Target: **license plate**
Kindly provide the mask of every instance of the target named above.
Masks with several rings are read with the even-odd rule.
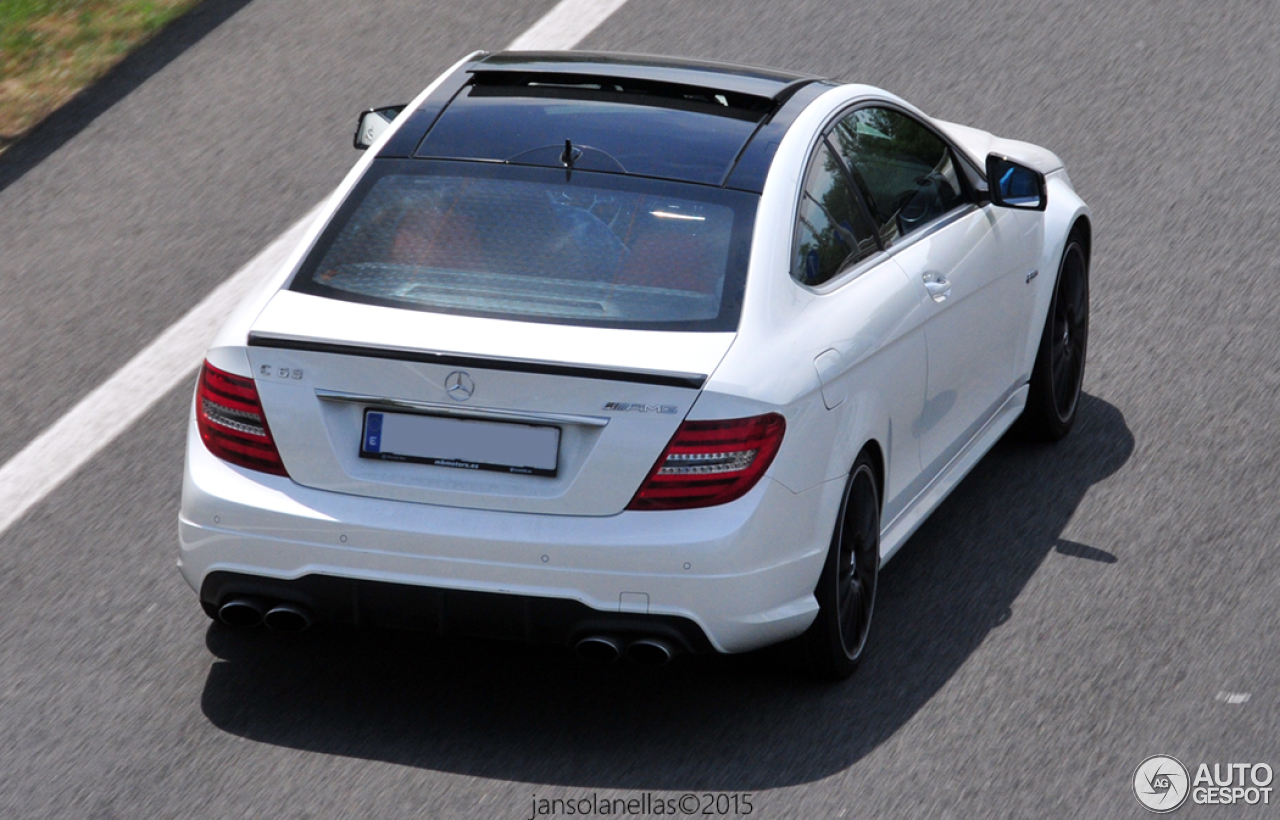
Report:
[[[437,416],[366,410],[360,456],[364,458],[420,463],[444,467],[555,477],[557,473],[560,429],[553,426],[496,422]]]

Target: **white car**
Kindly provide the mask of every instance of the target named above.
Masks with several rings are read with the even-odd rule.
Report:
[[[856,668],[870,625],[878,571],[1016,419],[1041,439],[1065,436],[1076,417],[1087,344],[1090,215],[1057,156],[1042,148],[939,121],[881,89],[737,66],[625,55],[515,52],[469,55],[406,106],[365,112],[355,142],[368,149],[273,279],[236,311],[208,350],[191,415],[180,523],[181,569],[209,615],[232,626],[300,630],[314,622],[381,625],[573,645],[583,656],[661,664],[678,652],[739,652],[799,637],[819,671],[839,678]]]

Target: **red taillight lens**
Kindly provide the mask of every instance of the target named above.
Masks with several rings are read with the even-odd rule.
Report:
[[[205,361],[201,372],[196,399],[198,428],[204,444],[216,456],[234,464],[251,469],[283,476],[287,474],[265,420],[259,397],[253,380],[221,371]]]
[[[785,421],[782,416],[773,413],[755,417],[718,421],[684,421],[627,508],[631,510],[665,510],[707,507],[732,501],[747,493],[766,471],[777,452],[785,431]]]

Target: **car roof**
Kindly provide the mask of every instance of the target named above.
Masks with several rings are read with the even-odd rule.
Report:
[[[649,80],[713,90],[733,92],[772,99],[783,93],[792,85],[820,79],[814,76],[734,64],[635,54],[596,52],[561,51],[557,52],[500,52],[483,57],[470,69],[473,73],[494,72],[518,72],[572,74],[625,79]]]
[[[759,192],[780,137],[805,105],[833,85],[814,77],[746,66],[640,55],[581,52],[503,52],[481,56],[459,67],[435,89],[384,147],[379,156],[479,161],[562,167],[569,155],[573,169],[658,178]]]

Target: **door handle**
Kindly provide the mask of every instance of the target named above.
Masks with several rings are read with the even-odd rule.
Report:
[[[939,274],[933,273],[926,273],[924,276],[924,285],[931,298],[936,302],[941,303],[945,301],[951,294],[951,282]]]

